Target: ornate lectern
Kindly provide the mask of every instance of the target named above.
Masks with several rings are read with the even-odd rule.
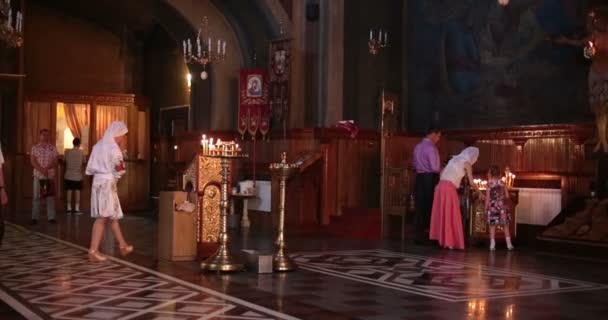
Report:
[[[220,225],[221,175],[220,159],[205,157],[200,151],[190,164],[184,174],[183,181],[184,186],[191,184],[197,196],[197,239],[198,257],[203,258],[211,256],[217,249]]]

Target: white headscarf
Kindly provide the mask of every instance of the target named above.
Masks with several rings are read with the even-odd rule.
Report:
[[[477,161],[479,154],[479,149],[476,147],[467,147],[459,154],[453,157],[448,163],[442,172],[440,179],[443,180],[449,180],[458,188],[466,172],[465,171],[467,164],[471,166]]]
[[[110,125],[106,130],[102,138],[98,143],[111,144],[116,144],[115,139],[113,138],[117,137],[122,136],[128,133],[128,129],[125,123],[121,121],[115,121],[110,124]]]
[[[106,130],[102,138],[94,146],[89,159],[86,170],[86,175],[107,175],[111,176],[113,172],[113,166],[118,162],[124,160],[120,148],[114,138],[125,135],[128,131],[128,129],[125,123],[121,121],[113,121]]]
[[[479,149],[476,147],[467,147],[459,154],[454,157],[451,161],[466,163],[472,165],[477,161],[479,154]]]

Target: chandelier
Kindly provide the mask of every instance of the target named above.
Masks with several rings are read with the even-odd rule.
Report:
[[[0,0],[0,39],[5,42],[9,46],[14,48],[23,46],[23,36],[22,32],[23,20],[23,16],[21,12],[17,10],[13,10],[11,6],[10,0]]]
[[[203,80],[207,79],[208,75],[206,69],[207,64],[214,63],[218,63],[224,61],[226,56],[226,41],[217,38],[217,46],[215,41],[216,39],[212,39],[211,34],[208,29],[208,21],[207,16],[203,17],[201,25],[200,24],[196,38],[193,43],[192,39],[188,38],[182,42],[184,60],[188,65],[195,64],[203,65],[203,70],[200,75]]]
[[[372,29],[370,29],[369,34],[369,39],[368,43],[369,51],[372,55],[375,55],[379,53],[380,49],[381,49],[387,46],[388,42],[388,32],[380,30],[378,32],[378,37],[376,38]]]

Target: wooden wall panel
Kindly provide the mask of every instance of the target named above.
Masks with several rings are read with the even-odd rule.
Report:
[[[379,135],[373,131],[360,133],[358,138],[353,139],[340,129],[298,129],[290,130],[286,140],[275,136],[269,141],[256,141],[256,161],[257,177],[268,178],[268,165],[273,162],[279,162],[283,151],[288,152],[288,161],[292,161],[299,156],[305,154],[320,153],[323,159],[319,167],[313,166],[301,187],[305,189],[322,195],[322,199],[310,198],[310,205],[314,210],[323,212],[310,212],[315,217],[310,221],[310,217],[296,218],[302,221],[320,223],[328,223],[328,215],[340,215],[344,207],[379,207],[380,170]],[[201,134],[196,133],[158,139],[153,142],[156,147],[155,158],[162,159],[161,155],[156,153],[170,148],[170,155],[174,145],[178,145],[179,155],[168,157],[166,163],[159,161],[153,163],[152,171],[163,177],[170,168],[185,167],[198,148]],[[253,166],[250,158],[240,164],[240,173],[237,165],[234,173],[235,177],[250,177]],[[227,132],[204,132],[208,136],[219,137],[223,140],[234,140],[234,134]],[[251,140],[237,141],[246,153],[253,157],[253,144]],[[300,201],[302,190],[291,189],[288,182],[288,190],[294,190],[293,200],[288,193],[288,201]],[[151,190],[163,190],[168,187],[157,178]],[[313,179],[312,174],[318,176]],[[299,182],[294,182],[294,186]]]

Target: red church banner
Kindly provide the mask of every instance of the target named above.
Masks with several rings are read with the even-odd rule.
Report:
[[[268,132],[269,118],[271,114],[268,103],[268,73],[266,69],[257,68],[255,69],[241,69],[240,73],[239,88],[239,99],[238,130],[242,137],[248,132],[254,139],[259,129],[264,134]]]

